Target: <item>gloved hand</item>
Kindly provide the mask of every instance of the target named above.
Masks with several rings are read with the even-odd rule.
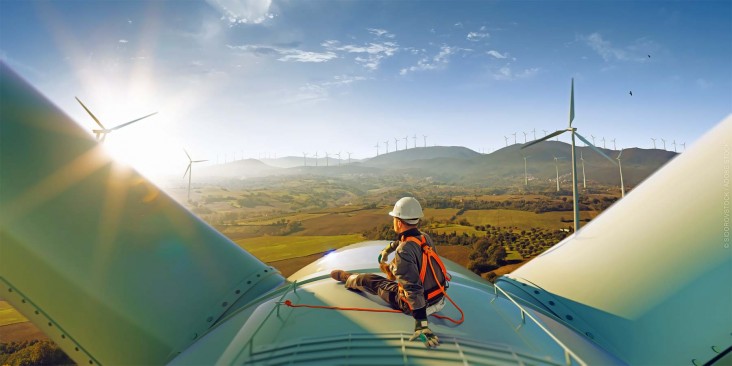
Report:
[[[394,281],[396,280],[396,278],[389,267],[389,264],[385,263],[386,262],[381,262],[379,265],[382,272],[386,275],[389,280]]]
[[[424,343],[427,348],[436,348],[439,344],[439,338],[429,329],[427,320],[417,320],[415,324],[415,332],[409,340],[412,341],[418,339]]]
[[[394,246],[395,242],[390,242],[380,253],[378,256],[377,261],[380,263],[384,263],[388,261],[388,255],[395,250]]]

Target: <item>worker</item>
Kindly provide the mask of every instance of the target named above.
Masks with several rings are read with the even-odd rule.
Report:
[[[440,259],[436,255],[434,245],[430,237],[418,229],[419,220],[424,216],[420,203],[413,197],[404,197],[397,201],[389,215],[393,217],[393,228],[398,237],[396,241],[390,242],[380,253],[377,259],[381,269],[388,278],[369,273],[363,274],[353,274],[339,269],[331,271],[331,277],[345,284],[346,288],[370,293],[378,296],[392,307],[414,317],[415,321],[414,333],[409,341],[420,339],[429,349],[439,346],[439,338],[429,329],[427,316],[444,308],[446,282],[449,278]],[[393,260],[388,264],[388,257],[392,252],[396,252]]]

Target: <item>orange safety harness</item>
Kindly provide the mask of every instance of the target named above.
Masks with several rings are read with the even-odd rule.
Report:
[[[438,288],[427,294],[426,299],[427,302],[440,294],[446,297],[460,313],[461,317],[458,321],[446,316],[444,316],[434,313],[430,316],[446,320],[458,325],[464,323],[464,314],[462,310],[450,297],[445,290],[451,277],[439,257],[426,242],[424,235],[419,238],[413,237],[408,237],[405,241],[411,241],[420,246],[422,250],[423,257],[422,264],[420,271],[420,281],[424,284],[428,266],[438,287]],[[389,309],[357,308],[347,307],[325,306],[298,304],[293,304],[289,299],[284,302],[285,306],[296,308],[300,307],[337,310],[352,311],[382,312],[391,313],[401,313],[401,310]],[[435,260],[443,274],[445,281],[445,286],[440,282],[431,260]],[[400,293],[404,293],[402,286],[399,284]],[[402,296],[402,300],[409,305],[404,296]]]

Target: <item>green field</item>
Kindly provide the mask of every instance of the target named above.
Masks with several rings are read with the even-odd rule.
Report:
[[[429,230],[436,233],[443,234],[449,234],[454,232],[458,235],[466,234],[469,235],[481,236],[485,236],[486,232],[477,230],[472,226],[464,226],[456,224],[439,224],[437,225],[430,226]]]
[[[0,301],[0,326],[4,326],[18,323],[27,322],[28,320],[16,310],[9,305],[6,301]]]
[[[246,239],[236,240],[235,243],[264,262],[268,262],[304,256],[327,251],[363,241],[365,239],[359,234],[352,234],[350,235],[324,236],[268,236]]]
[[[526,211],[498,209],[500,210],[473,210],[467,211],[457,219],[467,219],[471,225],[487,225],[507,227],[517,227],[522,230],[527,230],[533,227],[549,229],[558,229],[573,226],[572,222],[562,222],[561,219],[572,220],[573,216],[572,211],[560,212],[555,212],[537,213]],[[597,216],[596,212],[583,212],[581,214],[581,219],[593,218]]]

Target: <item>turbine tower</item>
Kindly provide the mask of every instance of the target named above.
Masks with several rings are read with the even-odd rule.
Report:
[[[523,155],[523,152],[522,154],[524,162],[525,172],[525,186],[528,187],[528,183],[527,166],[527,160],[528,156]]]
[[[423,135],[424,147],[426,148],[427,146],[426,142],[426,138],[428,137],[427,135]]]
[[[307,166],[306,159],[306,158],[308,154],[304,152],[303,151],[304,165],[305,166]]]
[[[570,100],[569,123],[568,129],[558,130],[551,134],[546,136],[542,139],[536,140],[524,145],[522,149],[537,143],[559,135],[565,132],[571,132],[571,155],[573,199],[574,217],[574,229],[576,233],[579,229],[579,203],[577,181],[576,156],[575,152],[576,148],[575,143],[575,136],[587,145],[614,164],[615,162],[581,135],[578,133],[576,128],[572,127],[572,122],[574,118],[574,83],[572,78]]]
[[[389,152],[389,141],[387,140],[383,143],[385,143],[386,151],[387,155]]]
[[[508,137],[506,136],[504,136],[506,147],[508,147]]]
[[[595,143],[595,136],[594,135],[590,135],[592,140],[593,146]]]
[[[315,157],[315,165],[317,168],[318,164],[318,153],[316,150]]]
[[[192,160],[192,159],[185,149],[184,150],[184,151],[189,161],[189,163],[185,172],[183,176],[184,179],[187,174],[188,176],[188,202],[190,202],[191,201],[190,196],[191,185],[192,169],[192,164],[206,161],[208,160]]]
[[[398,138],[394,138],[395,146],[395,151],[398,151],[398,143],[399,139]]]
[[[580,153],[580,158],[582,167],[583,181],[583,189],[586,189],[586,182],[585,167],[584,163],[583,154],[581,150]]]
[[[335,154],[338,158],[338,167],[342,166],[341,165],[341,152],[339,152]]]
[[[661,138],[662,144],[663,146],[663,150],[666,150],[665,141],[665,139]]]
[[[352,153],[351,152],[347,152],[348,158],[348,163],[350,166],[351,162],[351,157]]]
[[[418,147],[417,146],[416,139],[417,139],[417,135],[415,134],[414,133],[413,138],[414,148]]]
[[[536,138],[536,129],[534,129],[536,128],[532,129],[533,137],[534,141]]]
[[[409,136],[407,136],[409,135],[405,136],[404,140],[405,140],[404,150],[407,150],[408,148],[408,140]]]
[[[379,144],[377,141],[377,143],[374,147],[376,148],[376,156],[379,156]]]
[[[676,143],[674,139],[672,143],[672,144],[674,147],[674,152],[677,152],[676,147],[677,144]]]
[[[326,160],[326,167],[330,166],[329,165],[329,153],[327,152],[325,152]]]
[[[613,144],[613,150],[617,150],[616,147],[616,139],[614,138],[611,140]]]
[[[93,129],[92,132],[94,133],[97,140],[104,142],[107,134],[111,133],[113,131],[121,128],[151,116],[157,113],[157,112],[152,113],[143,117],[127,122],[117,126],[110,129],[105,128],[103,125],[87,107],[82,103],[78,97],[74,97],[78,102],[93,119],[102,129]]]
[[[603,144],[603,149],[606,149],[606,143],[605,145],[606,141],[606,140],[603,136],[602,140]]]
[[[524,135],[524,143],[528,142],[527,141],[527,132],[522,131],[522,132]]]
[[[656,140],[655,138],[651,138],[651,139],[653,143],[653,148],[656,149]]]
[[[558,171],[558,159],[555,155],[554,157],[556,173],[556,187],[558,193],[560,191],[560,187]]]
[[[685,144],[685,142],[680,144],[683,148],[683,151],[685,151],[686,142]]]
[[[515,132],[513,133],[514,139],[514,144],[517,144],[517,132]]]
[[[622,169],[621,160],[620,158],[622,154],[622,148],[617,158],[618,162],[619,169],[620,175],[621,194],[621,198],[624,197],[625,193],[623,177],[622,173]]]

